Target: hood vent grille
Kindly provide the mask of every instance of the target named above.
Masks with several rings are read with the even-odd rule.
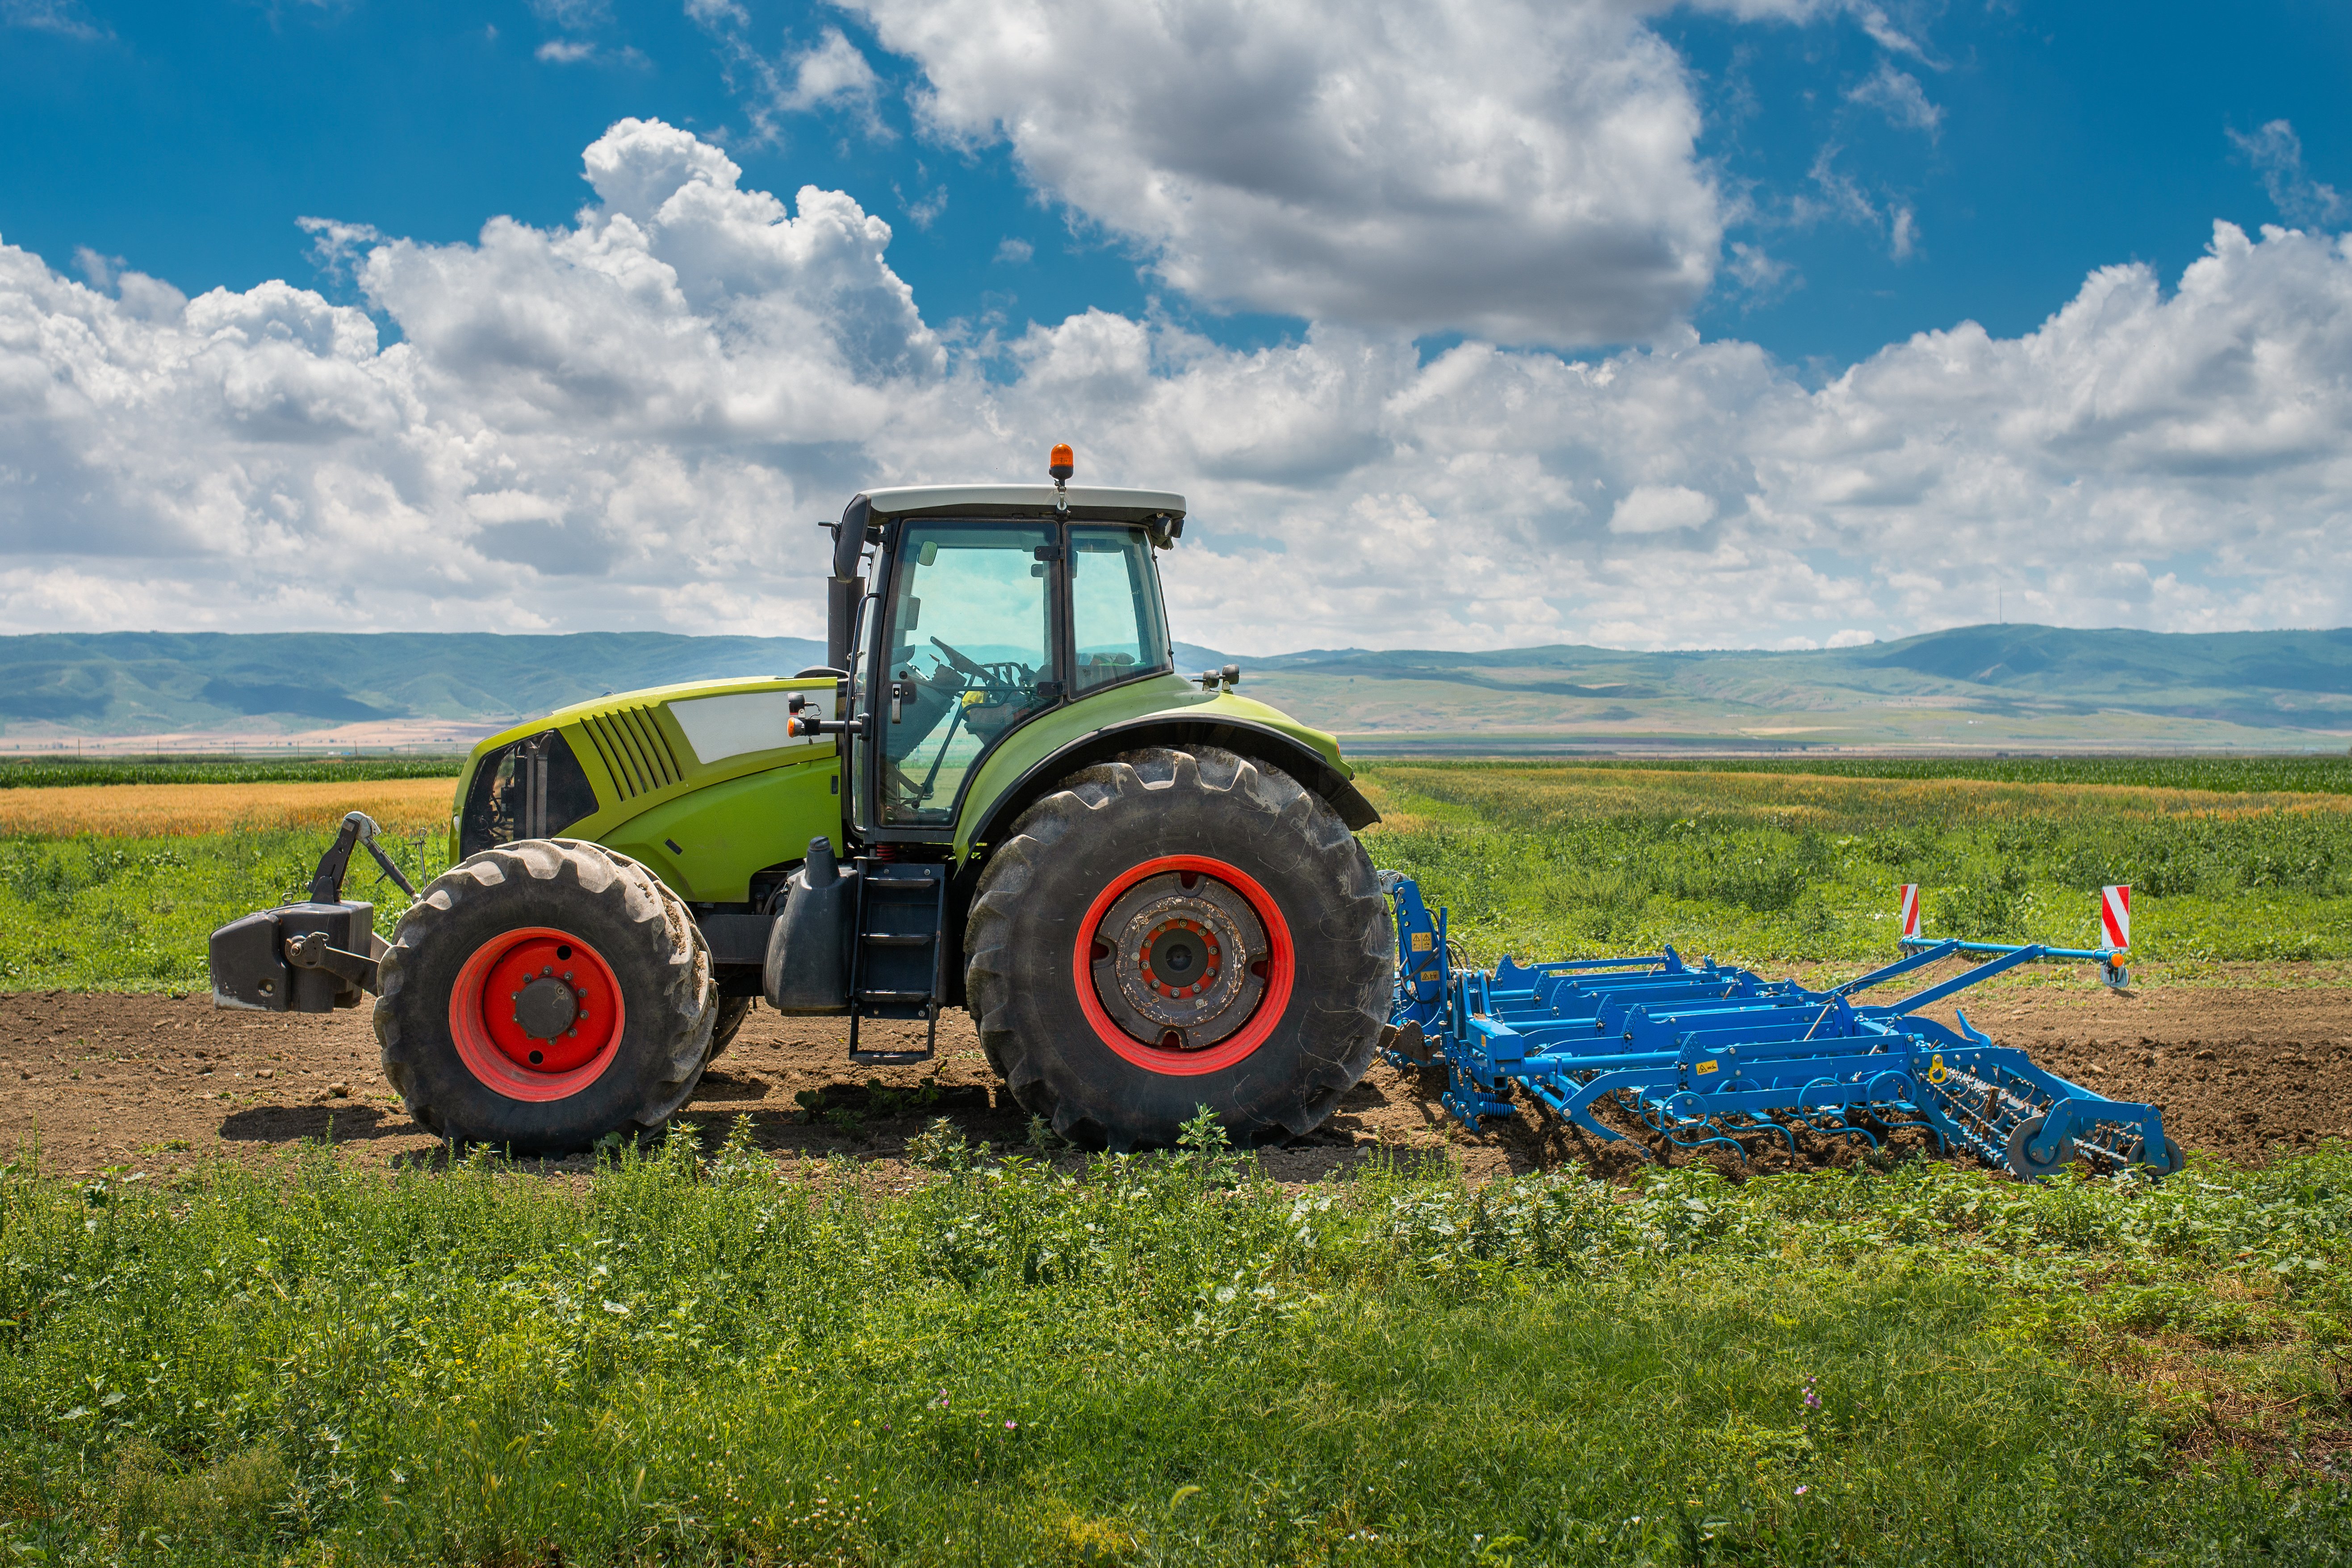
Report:
[[[582,720],[582,728],[600,755],[623,798],[633,798],[677,784],[684,774],[671,748],[660,731],[650,706],[633,706],[619,709]]]

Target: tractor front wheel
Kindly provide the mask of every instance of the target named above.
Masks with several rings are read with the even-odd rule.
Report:
[[[1393,979],[1392,925],[1370,858],[1330,807],[1279,770],[1217,748],[1147,749],[1079,773],[1026,810],[982,871],[966,928],[967,992],[985,1051],[1019,1101],[1076,1143],[1116,1149],[1169,1145],[1204,1104],[1241,1145],[1279,1142],[1318,1126],[1370,1066]]]
[[[645,867],[591,842],[529,839],[476,854],[435,880],[403,918],[383,960],[374,1018],[385,1076],[420,1125],[445,1138],[536,1153],[580,1150],[614,1132],[635,1137],[659,1128],[689,1097],[707,1063],[719,1009],[708,946],[687,908]]]

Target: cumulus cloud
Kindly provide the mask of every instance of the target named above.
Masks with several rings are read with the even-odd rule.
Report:
[[[1722,226],[1717,194],[1692,153],[1700,121],[1679,59],[1631,7],[1608,0],[1501,0],[1475,6],[1422,2],[1373,7],[1336,0],[1249,7],[1223,0],[855,0],[885,47],[916,61],[925,79],[918,108],[929,132],[970,147],[1006,141],[1029,180],[1093,224],[1136,245],[1165,282],[1203,300],[1378,330],[1466,331],[1499,341],[1559,344],[1645,340],[1674,327],[1710,282]]]
[[[723,150],[660,122],[622,121],[585,153],[592,198],[571,224],[542,229],[497,218],[470,244],[432,244],[316,220],[367,303],[362,310],[279,282],[158,306],[132,300],[129,270],[102,257],[79,282],[0,245],[0,625],[11,630],[120,626],[742,630],[816,635],[824,537],[809,525],[870,484],[1034,477],[1051,441],[1076,441],[1084,479],[1184,489],[1195,521],[1166,567],[1180,636],[1250,653],[1318,645],[1834,646],[1986,618],[1998,586],[2015,618],[2187,629],[2352,622],[2352,582],[2339,549],[2352,503],[2352,247],[2328,236],[2216,226],[2208,252],[2174,280],[2137,265],[2102,269],[2034,332],[2002,340],[1969,322],[1896,344],[1810,390],[1753,344],[1681,334],[1584,358],[1470,340],[1428,357],[1391,332],[1328,321],[1282,345],[1232,351],[1165,321],[1094,310],[950,350],[887,261],[891,228],[848,194],[804,187],[790,201],[750,188]]]

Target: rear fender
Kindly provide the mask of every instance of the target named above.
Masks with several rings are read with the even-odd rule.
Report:
[[[1001,840],[1024,809],[1074,772],[1146,746],[1215,745],[1280,769],[1328,803],[1349,828],[1360,830],[1381,821],[1378,812],[1342,772],[1312,746],[1271,726],[1205,713],[1197,718],[1159,713],[1087,732],[1038,762],[978,810],[969,811],[958,832],[958,858]]]

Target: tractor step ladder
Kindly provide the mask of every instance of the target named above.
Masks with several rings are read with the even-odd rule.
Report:
[[[934,1057],[943,975],[942,944],[948,871],[945,865],[867,858],[859,861],[856,951],[852,956],[850,1059],[857,1064],[880,1066],[919,1063]],[[927,1037],[921,1049],[866,1049],[859,1045],[861,1021],[866,1017],[928,1021]]]

